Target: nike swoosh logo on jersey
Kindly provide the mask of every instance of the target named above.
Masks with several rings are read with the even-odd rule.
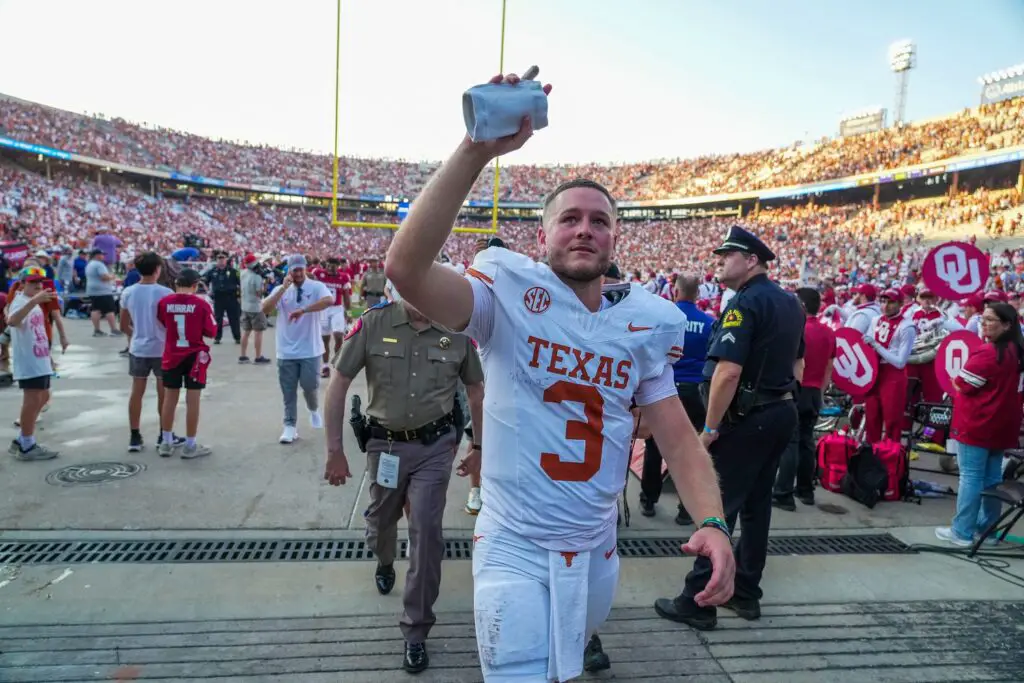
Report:
[[[636,332],[650,330],[654,328],[647,326],[636,326],[631,322],[630,322],[627,329],[631,332]]]

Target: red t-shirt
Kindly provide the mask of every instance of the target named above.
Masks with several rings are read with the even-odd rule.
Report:
[[[340,306],[346,306],[347,302],[346,300],[350,298],[352,289],[350,275],[339,270],[336,274],[332,275],[326,271],[321,271],[319,275],[316,279],[325,284],[334,296],[334,303],[331,305]]]
[[[1002,362],[998,362],[996,347],[990,343],[986,343],[970,355],[965,365],[954,379],[954,384],[958,391],[955,396],[950,438],[968,445],[997,450],[1016,448],[1022,420],[1021,387],[1024,377],[1018,370],[1017,348],[1010,344],[1004,349]]]
[[[834,359],[836,350],[835,333],[817,318],[809,315],[805,323],[804,338],[805,344],[803,380],[801,386],[822,389],[827,366],[829,361]]]
[[[214,337],[216,333],[216,325],[212,308],[206,300],[194,294],[176,293],[165,297],[158,302],[157,319],[166,329],[165,347],[162,356],[162,368],[166,370],[176,368],[190,356],[209,349],[203,337]]]

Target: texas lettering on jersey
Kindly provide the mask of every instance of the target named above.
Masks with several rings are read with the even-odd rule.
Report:
[[[617,360],[608,356],[597,356],[593,351],[583,351],[560,343],[548,341],[531,335],[527,340],[532,349],[532,355],[529,365],[533,368],[545,367],[548,373],[617,389],[625,389],[630,383],[629,369],[634,365],[630,360]],[[615,378],[613,382],[613,367]]]

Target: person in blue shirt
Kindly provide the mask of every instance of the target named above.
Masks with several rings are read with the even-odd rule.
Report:
[[[700,281],[696,276],[680,274],[676,278],[673,290],[676,305],[686,316],[687,322],[682,359],[676,362],[673,367],[677,393],[695,429],[699,432],[703,429],[705,420],[705,407],[699,392],[699,386],[703,379],[703,372],[708,344],[712,330],[713,318],[699,309],[696,304]],[[661,495],[665,472],[661,454],[653,438],[646,438],[645,451],[641,481],[640,505],[642,514],[648,517],[655,516],[655,505]],[[693,523],[683,506],[679,505],[676,522],[681,525]]]
[[[84,289],[86,277],[85,270],[89,260],[85,250],[80,250],[74,261],[74,268],[79,287]]]
[[[200,258],[201,253],[197,248],[190,246],[186,246],[175,251],[171,254],[171,258],[180,263],[196,261]]]

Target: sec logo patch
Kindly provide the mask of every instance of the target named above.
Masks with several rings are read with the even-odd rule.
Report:
[[[524,295],[524,304],[527,309],[532,312],[538,314],[544,313],[551,306],[551,298],[549,293],[545,288],[537,286],[528,289]]]

